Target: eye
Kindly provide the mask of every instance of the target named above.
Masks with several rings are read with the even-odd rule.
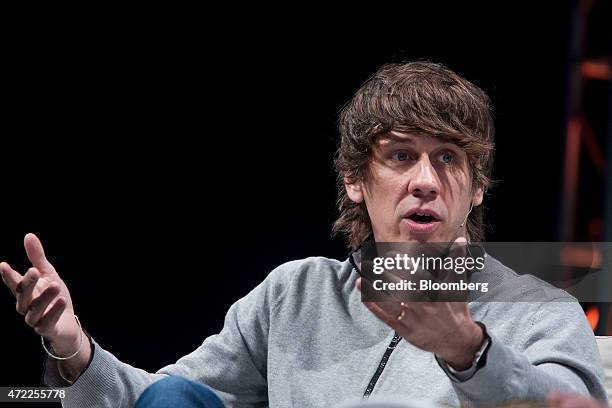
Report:
[[[455,159],[455,156],[452,152],[448,151],[447,151],[440,154],[439,159],[443,164],[450,164],[454,163]]]
[[[405,161],[409,159],[409,156],[407,152],[403,151],[398,151],[393,154],[392,157],[393,160],[401,161]]]

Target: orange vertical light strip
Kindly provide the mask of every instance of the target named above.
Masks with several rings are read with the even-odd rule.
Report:
[[[574,221],[579,167],[581,123],[579,116],[573,116],[568,120],[566,140],[564,179],[564,188],[562,208],[563,208],[562,217],[562,239],[568,241],[573,240],[574,228]]]
[[[592,128],[588,120],[584,119],[583,125],[584,129],[581,135],[583,139],[588,153],[594,166],[599,173],[603,176],[605,173],[605,160],[604,155],[600,146],[595,136]]]

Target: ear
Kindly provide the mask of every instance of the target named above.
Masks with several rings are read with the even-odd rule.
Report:
[[[483,200],[484,193],[484,189],[483,187],[479,187],[474,194],[472,201],[472,205],[475,207],[476,207],[482,204]]]
[[[344,182],[344,186],[346,190],[348,196],[353,202],[357,203],[361,203],[363,200],[363,196],[362,183],[359,181],[353,183],[349,183],[345,177]]]

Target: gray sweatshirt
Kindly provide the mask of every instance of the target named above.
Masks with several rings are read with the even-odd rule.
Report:
[[[602,366],[593,334],[579,305],[564,292],[556,289],[541,293],[542,302],[521,302],[519,298],[512,302],[469,302],[472,319],[483,322],[491,339],[484,366],[470,378],[462,382],[451,379],[441,367],[432,353],[422,351],[403,339],[389,351],[395,332],[370,312],[361,302],[361,293],[354,287],[358,275],[349,262],[317,257],[285,263],[272,271],[264,281],[229,308],[222,331],[205,339],[199,348],[155,373],[149,373],[124,363],[93,341],[93,357],[91,363],[73,385],[69,386],[63,403],[64,407],[132,407],[138,397],[148,385],[168,375],[181,376],[211,387],[228,407],[329,407],[360,400],[368,386],[373,386],[369,401],[391,396],[404,401],[430,400],[440,404],[468,406],[514,400],[543,400],[551,390],[588,394],[605,401]],[[520,295],[534,286],[529,276],[520,276],[489,256],[484,270],[489,275]],[[53,386],[65,386],[54,361],[49,359],[46,363],[45,384]],[[389,359],[381,365],[384,354]],[[380,375],[372,385],[376,373]]]

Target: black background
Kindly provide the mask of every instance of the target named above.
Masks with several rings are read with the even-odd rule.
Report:
[[[332,164],[337,138],[337,113],[359,85],[383,63],[424,58],[444,63],[488,91],[496,108],[497,146],[494,178],[500,182],[486,197],[490,241],[555,241],[561,182],[570,4],[559,3],[553,8],[508,2],[494,6],[450,9],[443,3],[428,10],[353,9],[354,15],[330,18],[325,12],[290,11],[282,19],[263,9],[265,17],[241,17],[209,11],[194,17],[189,10],[167,14],[162,10],[98,22],[80,21],[78,30],[61,24],[39,31],[28,25],[16,28],[9,38],[5,57],[4,130],[1,142],[2,218],[0,257],[23,272],[28,266],[21,240],[26,232],[38,233],[50,259],[69,286],[78,316],[97,341],[123,361],[152,372],[196,348],[205,337],[221,330],[226,308],[260,282],[276,265],[293,259],[316,255],[345,259],[344,243],[329,236],[335,214],[335,181]],[[7,289],[0,291],[2,385],[40,385],[42,353],[39,338],[24,324]],[[601,211],[601,185],[580,197],[580,204]]]

